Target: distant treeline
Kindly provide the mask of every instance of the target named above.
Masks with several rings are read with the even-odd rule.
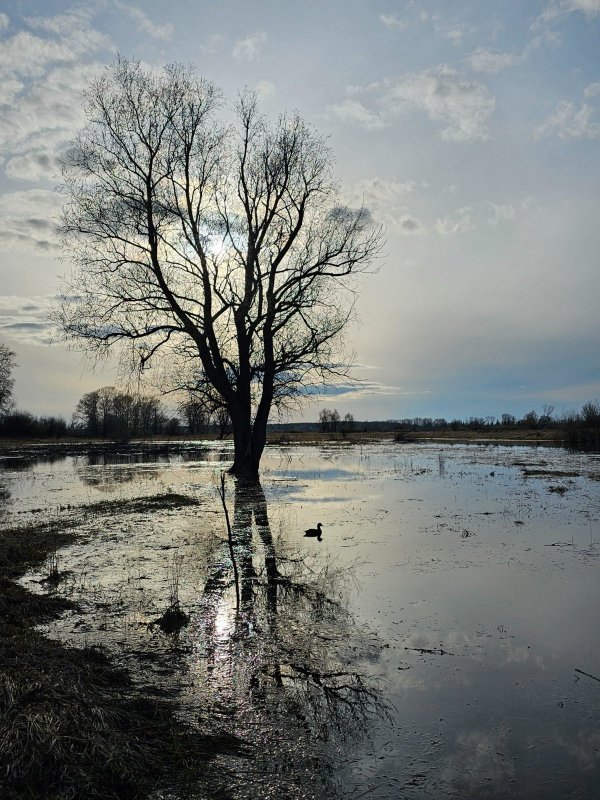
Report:
[[[104,387],[81,397],[70,421],[54,416],[36,416],[26,411],[8,410],[0,414],[0,436],[20,438],[39,438],[86,437],[119,440],[157,436],[195,435],[212,434],[222,438],[230,432],[230,420],[222,408],[208,406],[190,392],[173,411],[169,409],[155,396],[136,395],[111,387]],[[268,425],[271,433],[313,432],[347,435],[353,432],[377,433],[390,432],[405,433],[431,431],[468,431],[555,430],[559,439],[574,449],[600,449],[600,403],[593,401],[585,404],[580,411],[571,411],[558,416],[551,405],[544,405],[541,412],[529,411],[520,419],[506,412],[498,418],[494,416],[447,420],[443,418],[419,417],[378,421],[357,421],[350,413],[342,417],[336,409],[324,409],[316,422],[276,423]]]
[[[198,435],[212,433],[222,437],[229,432],[229,417],[219,408],[208,408],[192,396],[182,400],[176,410],[168,409],[158,397],[134,394],[111,387],[104,387],[98,390],[85,394],[79,401],[70,421],[56,416],[36,416],[26,411],[10,410],[0,414],[0,436],[22,438],[90,437],[124,441],[134,438],[144,438],[163,435],[172,436],[183,434]]]

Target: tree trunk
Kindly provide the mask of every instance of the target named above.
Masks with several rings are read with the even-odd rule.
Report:
[[[261,426],[260,422],[252,424],[250,412],[246,413],[232,412],[231,416],[234,441],[234,461],[229,471],[232,475],[254,479],[258,478],[260,461],[266,440],[266,422],[262,435],[258,435],[257,425]]]

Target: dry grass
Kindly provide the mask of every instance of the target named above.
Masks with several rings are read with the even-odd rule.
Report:
[[[28,568],[40,565],[72,536],[62,525],[53,524],[0,532],[0,797],[7,800],[93,800],[97,798],[127,800],[147,797],[157,785],[182,786],[188,781],[206,780],[206,765],[217,752],[240,752],[239,743],[231,738],[207,735],[178,721],[173,703],[141,695],[126,674],[114,668],[98,649],[70,649],[42,636],[33,626],[60,614],[72,605],[59,597],[31,594],[13,581]],[[210,797],[221,796],[218,787],[209,788]]]

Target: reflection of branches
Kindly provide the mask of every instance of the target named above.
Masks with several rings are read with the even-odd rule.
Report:
[[[274,541],[269,522],[266,500],[260,484],[238,481],[235,485],[233,521],[229,545],[224,542],[204,589],[205,611],[203,619],[210,685],[219,697],[223,692],[236,695],[241,706],[246,707],[250,699],[252,712],[267,720],[278,738],[277,758],[284,758],[281,742],[282,735],[291,748],[293,742],[330,741],[362,732],[369,719],[387,714],[370,665],[377,661],[380,647],[373,635],[355,624],[344,603],[344,586],[349,576],[341,569],[334,569],[328,559],[311,559],[296,552],[280,540]],[[233,582],[231,552],[239,572],[241,603],[238,614],[227,597]]]

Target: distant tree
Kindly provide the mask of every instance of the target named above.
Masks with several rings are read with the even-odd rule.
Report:
[[[219,406],[212,414],[212,418],[217,428],[219,439],[224,439],[229,433],[231,429],[231,419],[227,408],[223,406]]]
[[[179,409],[186,426],[189,434],[196,435],[201,434],[206,432],[210,423],[210,413],[201,397],[197,396],[193,392],[189,392],[185,398],[180,402]]]
[[[535,410],[531,410],[525,414],[519,423],[522,427],[531,429],[535,429],[538,427],[539,419],[537,412]]]
[[[583,405],[580,416],[584,424],[589,425],[600,425],[600,403],[597,401],[590,401]]]
[[[543,405],[541,414],[538,421],[539,426],[544,428],[550,426],[552,422],[552,416],[554,412],[555,406],[547,403]]]
[[[165,429],[169,418],[165,413],[158,398],[130,394],[109,386],[86,394],[79,400],[73,416],[73,424],[88,435],[106,438],[126,439],[135,436],[145,437],[162,433]]]
[[[322,409],[319,413],[319,424],[321,433],[326,433],[329,429],[329,413],[330,413],[328,409]]]
[[[5,412],[12,407],[12,393],[14,385],[14,380],[12,376],[12,372],[16,364],[16,354],[5,345],[0,343],[0,413]]]
[[[332,157],[325,140],[297,115],[283,115],[272,125],[259,113],[255,96],[244,94],[235,109],[235,123],[225,126],[216,117],[221,95],[213,85],[196,77],[191,67],[167,66],[161,75],[143,69],[138,62],[120,59],[87,87],[85,109],[88,122],[74,141],[63,189],[68,198],[61,227],[66,250],[78,267],[58,316],[67,337],[95,350],[121,343],[142,369],[165,351],[200,373],[205,385],[216,391],[231,420],[235,450],[232,473],[257,476],[271,409],[303,397],[307,386],[347,372],[347,362],[340,353],[342,333],[353,314],[355,275],[367,271],[382,246],[382,233],[365,209],[354,210],[341,206],[339,188],[332,178]]]
[[[502,426],[507,427],[513,427],[516,425],[517,421],[515,416],[511,414],[507,413],[503,413],[501,417],[501,422]]]
[[[351,413],[347,413],[344,417],[342,423],[342,433],[346,434],[354,431],[355,426],[355,422],[354,417]]]
[[[337,409],[323,409],[319,415],[320,430],[324,433],[333,433],[337,432],[339,421],[340,423],[340,415]]]

